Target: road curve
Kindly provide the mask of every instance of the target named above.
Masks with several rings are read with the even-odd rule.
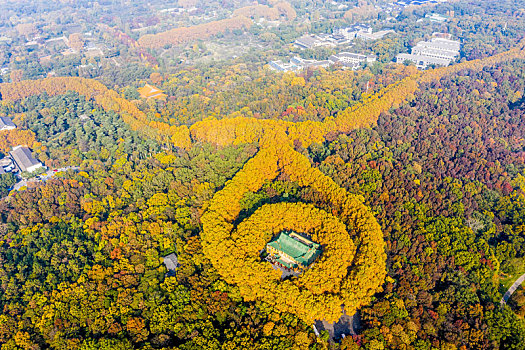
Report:
[[[525,280],[525,274],[524,274],[520,276],[508,290],[504,295],[500,302],[500,303],[502,306],[506,304],[506,303],[510,297],[514,292]]]

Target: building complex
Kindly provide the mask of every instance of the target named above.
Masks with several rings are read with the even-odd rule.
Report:
[[[396,32],[393,30],[382,30],[377,32],[373,32],[371,27],[367,29],[369,30],[364,30],[360,31],[356,34],[356,38],[368,41],[373,41],[381,39],[387,35]]]
[[[328,67],[332,65],[339,65],[347,69],[356,69],[360,68],[362,64],[376,61],[376,57],[347,52],[342,52],[331,56],[330,56],[328,60],[307,60],[296,56],[290,59],[289,63],[286,63],[281,60],[273,61],[269,62],[269,67],[275,70],[284,72],[289,71],[298,71],[304,69],[313,68]]]
[[[402,53],[396,56],[396,61],[399,63],[403,63],[407,61],[414,63],[418,68],[423,69],[431,65],[438,66],[447,66],[459,56],[460,46],[460,42],[458,41],[438,37],[434,37],[429,41],[419,41],[412,49],[412,54]]]
[[[294,43],[295,46],[302,49],[311,49],[317,47],[334,47],[340,45],[347,44],[351,41],[343,36],[337,35],[331,34],[333,35],[327,34],[319,34],[317,35],[305,35],[297,39]]]
[[[375,56],[368,56],[355,53],[345,52],[341,52],[341,53],[329,56],[329,60],[331,64],[339,64],[345,68],[349,68],[354,70],[359,68],[364,63],[369,63],[377,61]]]
[[[351,26],[335,29],[332,34],[311,34],[305,35],[297,39],[294,43],[295,46],[302,49],[311,49],[317,47],[335,47],[340,45],[349,44],[352,40],[357,39],[373,41],[381,39],[388,34],[396,32],[392,30],[382,30],[374,33],[372,28],[362,24],[356,24]]]
[[[303,69],[312,68],[318,68],[322,67],[325,68],[329,66],[330,62],[327,60],[317,61],[319,60],[309,60],[303,59],[295,55],[289,62],[290,63],[285,63],[280,60],[275,61],[271,61],[269,64],[270,68],[274,69],[274,70],[286,72],[287,71],[298,71]]]

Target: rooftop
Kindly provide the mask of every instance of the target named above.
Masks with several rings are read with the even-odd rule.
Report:
[[[450,60],[446,59],[425,56],[423,55],[416,55],[404,53],[401,53],[396,56],[396,61],[399,63],[404,63],[405,59],[414,62],[418,66],[425,66],[433,64],[443,66],[447,66],[450,64]]]
[[[0,130],[5,129],[12,129],[16,128],[16,125],[12,122],[10,118],[6,117],[0,117]]]
[[[292,231],[285,231],[280,233],[276,239],[267,244],[269,246],[286,254],[295,260],[295,261],[303,266],[308,266],[320,253],[320,245],[309,240]]]
[[[22,146],[14,147],[10,154],[12,158],[20,170],[22,172],[27,171],[31,172],[38,168],[42,167],[42,164],[32,156],[31,150],[29,148]]]
[[[302,45],[300,46],[310,47],[314,46],[318,41],[319,40],[312,35],[306,35],[299,38],[295,41],[296,43],[297,44]]]
[[[154,98],[158,99],[161,98],[165,98],[166,96],[163,91],[149,84],[147,84],[143,87],[138,89],[139,95],[143,98]]]
[[[179,265],[177,255],[174,253],[172,253],[168,255],[164,257],[163,256],[163,261],[168,271],[173,272],[175,272],[178,266]]]
[[[437,38],[432,38],[431,41],[421,41],[416,44],[416,47],[421,47],[437,49],[442,50],[455,51],[459,51],[460,49],[460,41],[450,40],[443,38],[435,37]]]

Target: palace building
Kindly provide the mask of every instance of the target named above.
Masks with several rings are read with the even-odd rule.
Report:
[[[292,269],[298,269],[308,267],[321,253],[321,248],[320,244],[314,242],[292,231],[283,231],[273,240],[266,245],[266,250],[277,262],[285,267]]]

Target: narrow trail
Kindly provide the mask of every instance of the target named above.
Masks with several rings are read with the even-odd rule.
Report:
[[[500,303],[502,306],[506,304],[508,300],[515,291],[525,280],[525,274],[524,274],[520,276],[508,290],[504,295],[500,302]]]

